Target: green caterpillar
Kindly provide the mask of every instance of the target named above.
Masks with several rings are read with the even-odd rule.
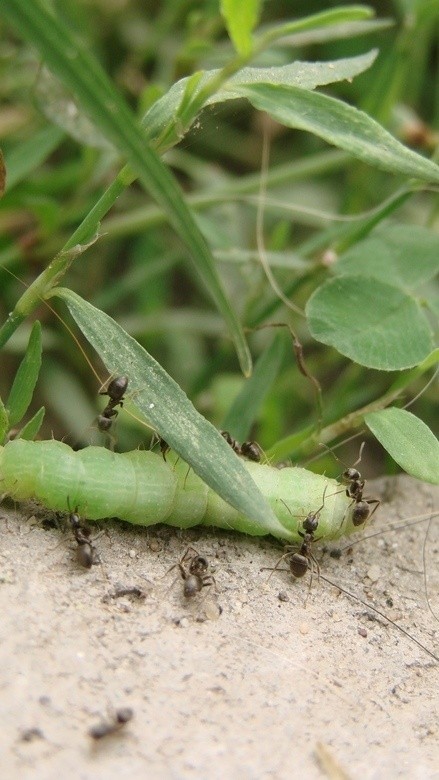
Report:
[[[74,510],[90,521],[114,516],[137,525],[147,526],[162,522],[181,528],[188,528],[200,524],[235,530],[254,535],[265,535],[267,530],[241,514],[212,491],[182,460],[172,456],[165,462],[162,457],[152,452],[138,450],[118,454],[100,447],[89,447],[76,452],[64,443],[56,441],[27,441],[18,439],[10,442],[0,449],[0,491],[17,500],[36,499],[49,509],[70,512]],[[304,517],[320,509],[317,539],[335,539],[353,531],[352,513],[355,502],[346,493],[346,488],[334,480],[297,467],[279,469],[253,462],[245,462],[246,468],[279,519],[281,526],[272,534],[289,541],[300,541]]]

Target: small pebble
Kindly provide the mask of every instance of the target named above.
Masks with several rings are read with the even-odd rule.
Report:
[[[309,632],[309,625],[306,623],[301,623],[299,626],[299,630],[300,634],[305,635],[307,635]]]
[[[358,631],[358,633],[361,637],[366,638],[368,634],[367,635],[367,630],[364,628],[359,628]]]
[[[208,620],[217,620],[220,616],[222,611],[219,605],[211,601],[206,601],[204,607],[205,614]]]
[[[288,602],[289,600],[289,596],[287,592],[285,591],[280,591],[278,594],[278,600],[282,602]]]
[[[30,742],[36,739],[44,739],[44,736],[41,730],[37,727],[34,727],[25,729],[21,732],[21,740],[25,742]]]
[[[368,569],[367,573],[367,577],[373,582],[377,582],[381,577],[381,571],[379,566],[377,565],[373,565]]]

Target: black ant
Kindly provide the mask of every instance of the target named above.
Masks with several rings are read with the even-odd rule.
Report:
[[[207,573],[209,565],[207,559],[199,555],[198,551],[189,546],[184,554],[178,563],[171,567],[170,571],[178,565],[181,576],[184,581],[183,593],[185,597],[191,598],[201,591],[203,587],[207,587],[216,584],[215,578],[211,575]]]
[[[260,462],[263,454],[260,446],[257,442],[253,441],[247,441],[242,444],[240,450],[240,454],[250,460],[256,462]]]
[[[272,573],[277,570],[282,571],[290,571],[295,578],[303,577],[310,568],[311,574],[309,593],[311,586],[313,573],[315,569],[319,577],[354,601],[361,604],[388,622],[435,660],[439,663],[439,657],[397,623],[389,618],[386,614],[343,587],[338,583],[321,574],[319,565],[312,552],[312,544],[320,540],[314,536],[318,528],[319,514],[324,504],[324,493],[322,506],[315,512],[309,514],[303,522],[303,531],[297,531],[303,540],[299,549],[287,545],[287,551],[277,562],[274,568],[270,567],[263,567],[263,570],[270,570]],[[278,569],[281,561],[289,558],[289,569]],[[348,549],[357,542],[352,542],[343,549]],[[420,522],[418,517],[414,522]],[[378,534],[385,533],[381,530]],[[387,530],[394,530],[393,527]],[[356,540],[360,542],[365,540]]]
[[[312,583],[312,576],[315,569],[319,578],[320,576],[320,567],[312,552],[312,544],[320,540],[314,536],[318,526],[320,513],[324,506],[325,496],[327,488],[326,486],[323,495],[323,502],[317,511],[309,513],[302,524],[303,531],[298,530],[298,534],[303,540],[298,551],[296,546],[287,545],[287,550],[279,559],[274,568],[270,569],[272,573],[277,570],[282,560],[288,559],[289,570],[295,578],[302,578],[309,570],[311,571],[310,588]],[[270,567],[264,567],[265,570]]]
[[[119,730],[132,719],[134,713],[130,707],[126,707],[117,709],[112,720],[106,721],[102,721],[89,729],[88,734],[95,740],[101,739]]]
[[[222,431],[221,434],[226,441],[232,448],[236,454],[245,457],[250,460],[256,462],[260,462],[263,454],[261,447],[256,441],[247,441],[240,445],[231,435],[228,431]]]
[[[108,431],[112,424],[113,418],[117,416],[118,412],[115,407],[118,406],[123,406],[124,397],[128,384],[128,378],[125,376],[119,376],[110,381],[107,388],[104,390],[100,391],[100,395],[109,395],[109,400],[103,412],[98,416],[97,421],[98,427],[100,431]]]
[[[363,491],[365,486],[365,482],[360,473],[355,467],[361,460],[362,452],[366,442],[363,442],[360,447],[359,456],[357,460],[352,467],[346,469],[342,474],[342,480],[347,484],[346,495],[353,499],[354,505],[352,513],[352,524],[357,527],[363,525],[369,518],[369,521],[381,502],[379,499],[363,497]],[[373,504],[375,505],[371,512],[369,507]]]
[[[361,443],[359,455],[353,466],[345,469],[340,477],[346,485],[346,493],[347,497],[351,498],[354,505],[352,512],[352,522],[355,527],[363,526],[370,519],[381,503],[379,499],[371,498],[364,498],[363,493],[366,482],[359,471],[355,467],[361,460],[365,442]],[[342,462],[329,447],[324,444],[321,445],[342,464]],[[371,512],[370,507],[373,504],[375,505]]]
[[[80,516],[76,513],[71,513],[69,516],[69,521],[76,541],[78,545],[77,554],[77,559],[80,565],[86,568],[90,568],[94,563],[98,562],[98,557],[96,549],[90,540],[90,533],[89,529],[85,528],[81,525]]]
[[[231,435],[228,431],[220,431],[221,435],[229,445],[234,451],[236,454],[240,454],[240,449],[241,449],[239,444]]]

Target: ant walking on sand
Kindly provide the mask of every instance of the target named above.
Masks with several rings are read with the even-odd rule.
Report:
[[[90,568],[93,564],[98,562],[99,557],[95,548],[90,539],[90,530],[82,526],[79,515],[75,512],[69,514],[69,521],[76,541],[78,545],[77,554],[78,563],[85,568]]]
[[[192,598],[205,587],[209,587],[216,584],[215,578],[208,572],[209,564],[206,558],[202,557],[195,548],[189,546],[178,563],[173,565],[168,572],[178,566],[182,578],[184,582],[183,591],[185,597]]]
[[[315,570],[320,578],[320,567],[312,551],[312,545],[320,539],[315,537],[318,526],[320,513],[324,506],[326,490],[326,486],[323,495],[323,502],[317,511],[309,513],[302,524],[302,530],[298,530],[298,534],[303,540],[299,548],[295,546],[288,545],[285,552],[278,560],[274,568],[268,567],[262,567],[272,572],[269,579],[276,570],[285,571],[290,571],[295,578],[301,578],[310,570],[311,574],[310,578],[309,591],[311,588],[313,574]],[[288,561],[289,569],[279,569],[279,565],[284,560]]]
[[[381,503],[379,499],[363,497],[363,491],[365,486],[365,482],[360,473],[355,467],[361,460],[362,452],[366,442],[362,442],[359,453],[359,457],[352,467],[346,469],[342,474],[343,481],[347,484],[346,493],[348,497],[352,498],[355,505],[352,512],[352,519],[353,525],[357,527],[363,525],[366,521],[370,519]],[[368,508],[374,503],[372,511]]]
[[[352,515],[352,522],[355,527],[363,526],[370,519],[381,503],[380,500],[372,497],[367,498],[363,496],[366,481],[355,467],[360,463],[365,442],[361,443],[359,455],[352,467],[347,467],[335,454],[328,446],[322,443],[322,445],[336,460],[346,467],[341,476],[342,481],[347,485],[346,490],[347,497],[351,498],[353,506]],[[372,511],[369,507],[374,504]]]
[[[308,595],[311,589],[313,571],[317,571],[318,578],[323,580],[353,601],[358,603],[382,618],[415,644],[437,662],[439,662],[439,657],[405,629],[379,609],[321,573],[319,565],[312,552],[312,544],[320,540],[314,536],[318,527],[319,515],[324,505],[325,489],[322,506],[315,512],[308,515],[302,523],[303,531],[297,531],[303,540],[300,548],[288,545],[284,554],[279,559],[274,567],[263,567],[263,570],[271,570],[270,578],[275,571],[290,571],[295,578],[303,577],[309,569],[311,573]],[[433,512],[413,519],[413,524],[418,523],[426,519],[430,522],[437,512]],[[349,475],[345,472],[345,479],[352,483],[356,481],[362,482],[361,475],[354,478],[352,471],[348,469]],[[403,525],[398,525],[371,535],[372,537],[398,528],[405,528],[407,523]],[[348,543],[344,549],[350,549],[353,544],[364,542],[371,536]],[[361,492],[364,487],[364,481],[360,488],[353,488],[351,493],[347,492],[355,500],[354,491]],[[281,561],[288,559],[289,569],[279,569]],[[427,605],[434,616],[436,616],[430,605],[427,596]],[[379,501],[376,499],[370,499],[370,503]]]

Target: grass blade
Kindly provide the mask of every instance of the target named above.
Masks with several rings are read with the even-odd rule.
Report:
[[[159,434],[194,470],[204,481],[225,500],[260,526],[273,533],[280,528],[280,524],[254,483],[244,465],[216,429],[198,413],[179,385],[168,375],[156,360],[112,319],[68,289],[58,288],[51,293],[64,300],[81,330],[97,352],[112,376],[128,375],[132,403]]]
[[[40,0],[24,3],[20,0],[4,0],[0,7],[0,12],[19,33],[37,48],[52,72],[74,93],[79,104],[99,129],[116,147],[128,161],[147,192],[159,203],[166,213],[170,222],[189,249],[194,263],[216,305],[227,323],[236,347],[241,367],[245,375],[251,374],[251,358],[241,326],[225,294],[217,272],[212,254],[188,207],[178,184],[170,171],[157,154],[148,144],[143,131],[131,111],[88,48],[72,34]]]

